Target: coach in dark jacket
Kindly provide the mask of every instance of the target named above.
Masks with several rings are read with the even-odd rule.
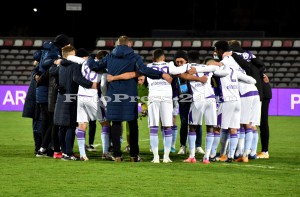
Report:
[[[138,136],[138,129],[137,120],[138,116],[137,97],[137,78],[133,78],[128,80],[120,80],[109,83],[108,82],[107,95],[110,100],[107,104],[107,119],[112,122],[112,139],[114,150],[114,154],[117,162],[122,161],[122,155],[120,142],[121,132],[121,125],[122,121],[128,121],[130,133],[130,154],[132,163],[140,161],[139,155]],[[162,78],[162,77],[171,82],[171,76],[152,69],[145,66],[142,59],[139,55],[135,54],[132,48],[132,41],[126,36],[121,36],[117,41],[117,45],[110,54],[106,55],[103,59],[96,63],[91,57],[88,61],[89,66],[92,70],[97,71],[107,68],[107,73],[113,76],[122,74],[126,72],[130,72],[135,71],[142,75],[156,79]]]
[[[92,82],[84,78],[81,73],[81,65],[67,60],[63,59],[60,64],[59,68],[58,77],[59,84],[58,89],[58,94],[54,112],[54,124],[60,126],[60,135],[62,150],[65,155],[63,155],[63,160],[70,160],[73,156],[73,147],[75,136],[75,131],[77,124],[77,94],[79,85],[86,88],[98,88]]]
[[[38,154],[37,153],[41,146],[42,142],[42,137],[40,129],[41,123],[41,115],[39,106],[36,102],[36,81],[35,81],[32,76],[31,79],[30,83],[26,96],[24,106],[23,105],[22,117],[31,118],[32,118],[33,137],[34,139],[35,149],[34,154]],[[32,74],[33,76],[34,71],[33,69]]]

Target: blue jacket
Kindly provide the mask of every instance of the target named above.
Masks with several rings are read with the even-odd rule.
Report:
[[[61,49],[56,46],[53,42],[49,41],[45,41],[43,44],[43,49],[39,55],[39,63],[35,70],[35,72],[34,77],[35,75],[39,75],[43,78],[42,79],[38,84],[37,82],[36,95],[36,102],[39,103],[48,103],[48,95],[49,77],[48,72],[47,72],[56,59],[60,58],[61,50]],[[36,57],[33,58],[36,59]]]
[[[121,45],[117,45],[110,54],[106,55],[103,59],[98,62],[93,61],[91,58],[88,60],[88,64],[91,70],[98,71],[107,68],[107,72],[113,76],[121,74],[128,72],[137,71],[139,74],[144,75],[150,78],[157,79],[161,78],[163,73],[159,71],[155,70],[144,65],[142,58],[138,55],[134,53],[133,49],[127,46]],[[109,99],[107,105],[107,119],[111,121],[128,121],[132,120],[137,119],[138,115],[137,98],[137,78],[126,80],[114,81],[108,84],[107,91],[107,95]]]

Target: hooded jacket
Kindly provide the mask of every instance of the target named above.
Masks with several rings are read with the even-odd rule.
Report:
[[[89,57],[88,64],[91,70],[98,71],[107,68],[107,72],[113,76],[125,73],[126,72],[136,71],[140,74],[150,78],[157,79],[161,78],[163,73],[159,71],[155,70],[144,65],[142,58],[138,55],[134,53],[133,49],[125,45],[117,45],[110,54],[107,55],[101,60],[97,62],[90,58]],[[137,78],[132,79],[115,81],[108,83],[107,94],[109,100],[107,104],[107,119],[111,121],[128,121],[133,120],[138,118],[137,95],[138,95],[137,88]]]

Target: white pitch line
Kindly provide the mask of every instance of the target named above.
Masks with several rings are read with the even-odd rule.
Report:
[[[241,167],[259,168],[268,169],[283,170],[287,170],[300,171],[300,168],[294,168],[296,169],[291,168],[287,168],[277,167],[265,165],[257,165],[245,164],[247,165],[243,164],[239,164],[233,163],[235,164],[230,164],[224,163],[224,165],[231,165]]]

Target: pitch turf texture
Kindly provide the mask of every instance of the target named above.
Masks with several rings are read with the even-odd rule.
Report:
[[[199,162],[202,155],[197,155],[198,162],[194,164],[181,162],[187,157],[173,152],[170,157],[174,163],[163,163],[155,164],[151,163],[152,155],[149,151],[149,134],[146,117],[139,122],[141,155],[144,161],[140,163],[130,163],[128,154],[124,152],[125,162],[119,163],[101,160],[101,145],[96,152],[87,152],[90,160],[86,162],[78,161],[65,161],[49,158],[36,158],[33,153],[34,148],[31,125],[31,119],[21,117],[21,112],[0,112],[0,189],[0,196],[55,196],[178,196],[300,196],[300,190],[300,117],[270,117],[270,159],[251,160],[247,163],[225,163],[217,162],[206,165]],[[100,144],[100,127],[98,123],[95,144]],[[74,151],[78,153],[76,140]],[[177,140],[177,152],[179,145],[179,134]],[[203,149],[204,147],[205,132],[203,133]],[[123,150],[126,145],[125,140],[122,145]],[[159,147],[162,148],[162,140]],[[258,149],[260,152],[260,141]]]

